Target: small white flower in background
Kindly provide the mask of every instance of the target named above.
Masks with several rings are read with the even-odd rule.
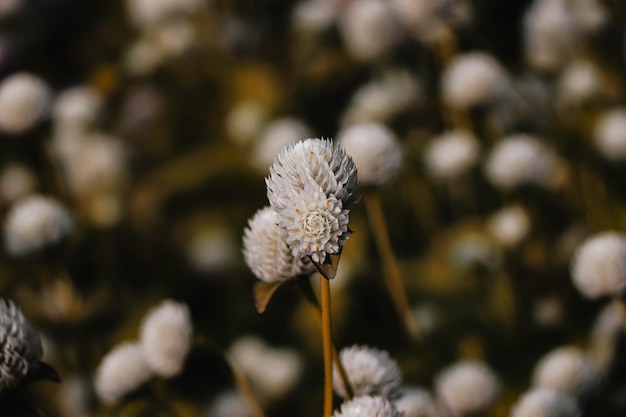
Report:
[[[357,183],[357,169],[352,159],[341,146],[325,139],[307,139],[286,147],[278,154],[266,180],[268,198],[273,209],[278,213],[285,237],[294,257],[309,256],[314,262],[323,263],[327,254],[339,254],[350,233],[348,227],[350,206],[359,198]]]
[[[20,9],[26,2],[22,0],[0,0],[0,19],[4,19],[9,18],[18,12]]]
[[[613,162],[625,161],[626,157],[626,107],[620,107],[604,112],[596,121],[593,128],[592,138],[595,147],[603,157]]]
[[[436,137],[429,143],[424,152],[424,162],[428,174],[437,179],[445,181],[452,181],[467,174],[477,163],[480,152],[480,145],[474,136],[464,131],[451,131]]]
[[[495,402],[500,390],[499,382],[496,376],[488,366],[478,361],[466,360],[456,363],[442,371],[436,378],[435,382],[437,397],[454,415],[464,416],[487,411]]]
[[[534,322],[538,325],[544,327],[554,327],[563,323],[565,315],[564,310],[563,302],[560,297],[553,295],[546,295],[534,301],[532,305],[532,317]]]
[[[403,388],[401,397],[393,402],[399,411],[404,413],[404,417],[444,417],[443,411],[439,407],[430,392],[424,389],[416,387],[407,387]]]
[[[376,396],[357,396],[350,401],[342,403],[340,409],[334,412],[333,417],[404,417],[404,414],[396,409],[395,405],[384,397]]]
[[[193,329],[189,309],[185,303],[169,300],[165,300],[148,312],[141,323],[140,345],[144,353],[145,359],[155,374],[168,378],[179,374],[182,370],[193,341]]]
[[[93,87],[86,85],[69,88],[63,91],[55,98],[52,109],[52,117],[56,132],[82,132],[91,128],[97,119],[102,109],[104,99],[101,93]]]
[[[574,284],[580,293],[587,298],[593,299],[603,296],[621,296],[626,289],[626,235],[620,232],[608,231],[596,234],[590,237],[579,246],[572,260],[571,267],[571,276]]]
[[[608,303],[598,314],[592,326],[589,337],[589,343],[587,353],[590,359],[600,367],[605,373],[609,372],[617,353],[617,345],[620,335],[623,330],[623,322],[621,313],[618,307],[615,303]]]
[[[380,396],[393,400],[399,397],[402,383],[402,375],[397,363],[391,358],[387,352],[364,346],[355,345],[341,350],[339,356],[344,367],[355,396],[369,395]],[[347,398],[347,393],[337,370],[333,371],[333,386],[336,392],[343,398]]]
[[[48,113],[52,98],[52,94],[48,85],[40,78],[31,74],[22,72],[10,76],[4,79],[0,84],[0,131],[11,134],[19,134],[24,132],[33,127],[45,117]]]
[[[145,353],[141,346],[135,343],[124,343],[115,347],[107,353],[100,363],[97,369],[94,382],[94,386],[96,394],[105,404],[112,405],[116,403],[126,395],[132,392],[151,379],[153,375],[152,370],[148,364]]]
[[[346,48],[349,54],[357,60],[369,62],[380,58],[390,51],[394,44],[396,27],[391,10],[385,1],[375,0],[363,0],[356,2],[350,2],[342,13],[339,22],[339,28]]]
[[[15,203],[11,208],[5,221],[4,229],[5,247],[10,254],[18,256],[25,255],[35,252],[57,243],[67,236],[72,232],[74,224],[67,210],[54,199],[40,195],[28,195]]]
[[[402,23],[406,30],[423,42],[434,44],[442,39],[442,36],[448,26],[455,26],[469,22],[472,17],[471,5],[467,1],[461,0],[430,0],[426,1],[420,0],[393,0],[389,3],[395,13],[395,17]]]
[[[582,413],[574,398],[563,392],[548,388],[534,388],[524,393],[513,406],[511,412],[511,417],[580,417]]]
[[[311,130],[302,120],[292,117],[283,117],[269,122],[262,130],[258,139],[254,142],[251,156],[252,162],[257,169],[264,174],[266,174],[276,155],[286,146],[299,140],[311,136]]]
[[[600,389],[603,380],[603,376],[598,366],[594,363],[585,355],[583,351],[575,347],[560,347],[550,352],[539,360],[534,369],[532,378],[534,387],[540,387],[551,388],[565,392],[583,402],[587,400]]]
[[[490,216],[487,223],[487,229],[490,235],[498,242],[505,247],[514,247],[526,237],[530,228],[530,217],[526,210],[520,206],[515,205],[503,208]]]
[[[233,142],[239,145],[243,145],[251,142],[262,129],[268,117],[268,111],[263,104],[253,100],[245,100],[235,104],[229,111],[226,117],[225,128],[229,139]]]
[[[338,2],[332,1],[304,0],[297,3],[294,7],[292,13],[292,28],[298,32],[309,32],[316,33],[321,32],[329,28],[334,24],[338,17],[338,12],[339,6]]]
[[[204,414],[205,417],[253,417],[249,408],[249,407],[244,398],[238,391],[230,390],[219,394],[211,403]]]
[[[156,70],[165,61],[166,57],[163,49],[158,44],[154,38],[146,36],[141,36],[132,43],[128,45],[123,58],[122,66],[127,73],[133,76],[145,76]]]
[[[36,177],[32,170],[25,166],[18,163],[12,163],[4,167],[0,175],[0,198],[7,202],[14,202],[32,192],[35,190],[37,183]]]
[[[491,150],[486,161],[485,172],[489,181],[498,188],[508,190],[524,185],[535,185],[551,189],[556,188],[564,184],[568,176],[568,171],[565,162],[550,148],[534,136],[526,134],[515,134],[506,137],[499,141]]]
[[[243,242],[243,252],[246,263],[257,278],[268,283],[277,283],[303,275],[312,273],[315,269],[312,263],[305,257],[294,257],[283,237],[283,232],[279,225],[280,218],[271,207],[266,207],[257,211],[253,217],[249,220],[248,225],[244,231]]]
[[[278,401],[295,388],[302,376],[305,366],[305,361],[298,351],[286,348],[274,348],[267,346],[265,342],[253,336],[243,336],[236,340],[228,350],[232,363],[240,369],[250,380],[252,386],[262,399],[270,401]]]
[[[364,123],[353,125],[339,133],[339,142],[351,156],[358,170],[358,179],[360,184],[365,185],[381,186],[391,181],[398,173],[401,167],[403,154],[401,145],[392,131],[382,124],[374,123]]]
[[[208,225],[194,231],[192,235],[187,242],[186,252],[189,263],[198,271],[209,273],[226,271],[240,261],[239,254],[240,254],[239,239],[229,228],[215,225]]]
[[[583,61],[575,61],[565,68],[559,78],[557,88],[558,99],[562,104],[569,105],[579,105],[597,96],[601,93],[603,88],[601,71],[591,62]]]
[[[498,62],[488,54],[479,52],[473,52],[459,55],[453,59],[445,69],[442,80],[442,92],[444,101],[449,105],[455,108],[468,109],[475,106],[487,104],[497,98],[505,91],[507,82],[505,73]]]
[[[127,11],[131,22],[141,29],[146,29],[156,24],[161,23],[170,19],[182,16],[189,16],[193,13],[199,10],[203,3],[201,0],[126,0]]]

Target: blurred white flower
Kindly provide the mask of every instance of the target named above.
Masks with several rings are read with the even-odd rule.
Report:
[[[488,54],[480,52],[472,52],[457,56],[449,63],[444,72],[442,80],[442,92],[444,101],[449,105],[455,108],[466,109],[493,101],[505,91],[507,84],[506,75],[498,62]]]
[[[573,396],[582,402],[587,400],[598,391],[602,384],[603,376],[598,366],[594,363],[579,349],[575,347],[568,346],[558,348],[553,350],[540,359],[536,365],[533,372],[533,386],[537,387],[552,388],[566,393]]]
[[[285,146],[311,136],[311,129],[302,120],[292,117],[284,117],[273,120],[264,126],[257,140],[254,142],[251,157],[253,165],[263,174],[267,173],[276,156]]]
[[[358,179],[360,184],[367,185],[381,186],[391,181],[398,173],[402,164],[403,153],[401,145],[392,131],[382,124],[374,123],[362,123],[351,126],[339,133],[339,142],[354,161],[358,170]]]
[[[565,105],[579,105],[599,95],[603,91],[602,73],[592,62],[580,60],[573,62],[566,67],[561,74],[558,81],[557,92],[559,102]]]
[[[609,303],[599,312],[592,326],[589,338],[589,343],[587,353],[590,359],[595,363],[606,373],[610,370],[617,353],[617,345],[620,335],[623,331],[623,322],[622,315],[618,306],[614,303]]]
[[[23,0],[0,0],[0,19],[5,19],[9,18],[17,13],[20,9],[26,2]]]
[[[461,0],[393,0],[389,3],[395,13],[395,17],[403,24],[404,28],[408,31],[420,41],[432,44],[441,40],[448,26],[456,26],[460,24],[466,23],[471,20],[472,14],[471,6],[467,1]]]
[[[89,417],[93,415],[91,409],[91,398],[92,394],[90,381],[78,375],[72,375],[68,377],[64,375],[63,379],[63,383],[59,385],[58,395],[60,406],[65,415],[76,417]]]
[[[333,417],[404,417],[403,413],[397,410],[393,403],[383,397],[377,396],[357,396],[350,401],[342,403],[340,409],[334,412]]]
[[[444,417],[443,411],[442,411],[429,391],[416,387],[404,387],[400,398],[393,402],[400,413],[403,412],[405,417]]]
[[[84,132],[93,126],[99,115],[102,109],[104,99],[101,93],[93,87],[86,85],[69,88],[61,92],[54,100],[52,110],[52,116],[54,123],[56,132]]]
[[[0,195],[3,200],[7,202],[13,202],[26,195],[34,191],[37,185],[37,180],[32,170],[25,166],[18,163],[12,163],[4,167],[0,175]]]
[[[350,235],[348,227],[350,206],[358,200],[357,171],[354,162],[341,146],[324,139],[307,139],[286,147],[278,154],[266,180],[268,198],[273,209],[278,213],[285,237],[294,257],[310,256],[314,262],[323,262],[328,254],[338,254]]]
[[[28,195],[13,204],[5,221],[4,233],[6,249],[10,254],[20,256],[32,253],[54,244],[66,237],[72,232],[74,224],[67,210],[54,199],[39,195]]]
[[[270,401],[278,401],[295,388],[301,378],[304,371],[305,363],[300,353],[295,350],[286,348],[272,348],[268,346],[261,340],[253,336],[243,336],[236,340],[230,347],[228,352],[233,364],[239,368],[250,380],[252,386],[262,399]]]
[[[615,162],[624,161],[626,158],[626,107],[618,107],[603,113],[595,122],[592,135],[594,145],[601,155],[610,161]]]
[[[19,134],[24,132],[33,127],[45,117],[48,113],[52,98],[52,94],[47,84],[40,78],[34,75],[22,72],[11,75],[0,82],[0,131],[11,134]]]
[[[534,388],[524,393],[513,406],[511,412],[511,417],[580,417],[582,413],[576,402],[572,397],[565,393],[560,391],[548,388]]]
[[[626,289],[626,235],[620,232],[608,231],[595,234],[588,238],[579,246],[571,262],[571,276],[574,284],[578,290],[584,297],[592,299],[607,295],[616,296],[622,295]]]
[[[471,415],[487,411],[495,402],[500,390],[499,381],[491,369],[483,363],[470,360],[465,360],[456,363],[442,371],[436,378],[435,383],[437,396],[454,415],[461,416]]]
[[[268,111],[261,103],[251,100],[246,100],[237,103],[231,108],[226,117],[225,124],[229,139],[237,144],[242,145],[250,142],[261,130],[268,117]]]
[[[294,30],[301,32],[311,32],[315,33],[324,31],[332,26],[338,18],[338,9],[339,3],[334,0],[304,0],[297,3],[294,7],[292,14],[292,26]]]
[[[239,238],[228,228],[224,226],[213,225],[203,227],[195,230],[187,243],[186,251],[188,260],[193,267],[199,271],[210,273],[227,271],[231,267],[240,261],[240,251]]]
[[[243,252],[246,263],[257,278],[269,283],[274,283],[283,281],[303,275],[312,273],[315,269],[311,262],[305,257],[294,257],[283,237],[283,232],[279,225],[280,218],[271,207],[266,207],[257,211],[253,217],[249,220],[248,225],[244,231],[243,242]]]
[[[489,217],[487,224],[487,229],[490,235],[499,243],[505,247],[514,247],[526,237],[530,228],[530,217],[526,210],[521,206],[513,205],[501,209]]]
[[[206,417],[253,417],[248,405],[243,397],[239,392],[232,390],[221,393],[212,401],[204,415]]]
[[[395,31],[396,27],[391,10],[385,1],[375,0],[363,0],[349,3],[343,11],[339,23],[339,27],[346,49],[351,56],[360,61],[372,61],[380,58],[390,51],[395,40]]]
[[[157,306],[150,310],[141,323],[140,343],[146,361],[155,374],[168,378],[179,374],[182,370],[193,341],[193,329],[189,309],[186,304],[167,299],[163,301]]]
[[[145,29],[156,24],[161,23],[170,19],[182,16],[188,16],[197,11],[203,4],[202,0],[125,0],[130,21],[140,28]]]
[[[402,375],[397,363],[384,351],[369,347],[357,345],[341,349],[339,356],[347,375],[355,396],[369,395],[374,396],[381,396],[393,401],[399,397],[402,383]],[[336,392],[343,398],[347,398],[347,393],[337,370],[333,371],[333,386]]]
[[[123,397],[138,388],[149,380],[153,376],[152,371],[147,362],[145,352],[138,344],[132,343],[123,343],[112,349],[101,361],[96,372],[94,383],[95,391],[97,395],[105,404],[112,405],[116,403]]]
[[[453,181],[468,173],[477,163],[480,152],[480,145],[474,136],[466,132],[458,130],[445,133],[431,140],[424,152],[424,161],[428,174],[437,179],[447,181]]]
[[[563,304],[562,300],[557,295],[546,295],[534,301],[532,307],[532,315],[534,322],[540,326],[549,327],[556,326],[562,323],[565,316]]]

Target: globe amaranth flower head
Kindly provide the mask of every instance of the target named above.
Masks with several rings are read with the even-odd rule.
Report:
[[[15,387],[26,382],[38,379],[46,379],[56,381],[60,381],[59,375],[51,366],[41,361],[43,354],[43,346],[40,336],[31,326],[25,318],[20,310],[13,302],[0,299],[0,390]]]
[[[264,207],[256,212],[248,223],[248,227],[244,230],[243,243],[243,251],[245,262],[257,278],[268,283],[275,283],[284,281],[295,277],[313,272],[314,267],[307,257],[294,257],[283,237],[283,232],[279,225],[280,217],[271,207]]]
[[[386,351],[381,351],[377,349],[368,347],[355,345],[347,348],[342,349],[339,356],[347,374],[347,378],[351,385],[356,396],[365,395],[378,395],[393,400],[397,399],[400,395],[402,380],[401,372],[397,364],[389,355]],[[333,372],[333,385],[336,392],[344,398],[348,397],[342,381],[337,371]]]
[[[521,396],[513,406],[511,412],[511,417],[578,417],[582,414],[580,409],[575,400],[565,392],[560,391],[549,388],[534,388]]]
[[[285,239],[294,257],[309,256],[313,262],[322,263],[328,254],[339,254],[350,233],[348,227],[350,206],[358,201],[357,171],[355,163],[342,147],[329,139],[320,139],[314,138],[288,145],[279,153],[270,169],[270,174],[266,179],[267,193],[271,206],[279,216]]]
[[[404,413],[397,410],[394,404],[385,398],[378,396],[369,396],[365,395],[356,397],[350,401],[345,402],[341,405],[340,410],[335,411],[332,417],[404,417]]]

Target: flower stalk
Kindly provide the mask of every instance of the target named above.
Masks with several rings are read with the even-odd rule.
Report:
[[[320,274],[321,296],[322,318],[322,332],[323,346],[324,368],[324,417],[331,417],[333,410],[333,389],[332,366],[333,354],[332,331],[330,292],[330,281]]]

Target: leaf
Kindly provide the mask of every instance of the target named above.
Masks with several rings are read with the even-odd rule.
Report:
[[[338,253],[334,254],[328,254],[325,259],[323,263],[314,262],[311,258],[311,261],[320,274],[322,274],[325,278],[330,280],[334,278],[337,274],[338,266],[341,255],[341,249]]]
[[[275,283],[269,283],[261,281],[257,281],[254,285],[253,289],[253,293],[255,305],[256,309],[259,314],[263,314],[267,307],[273,295],[279,287],[283,285],[286,281]]]

